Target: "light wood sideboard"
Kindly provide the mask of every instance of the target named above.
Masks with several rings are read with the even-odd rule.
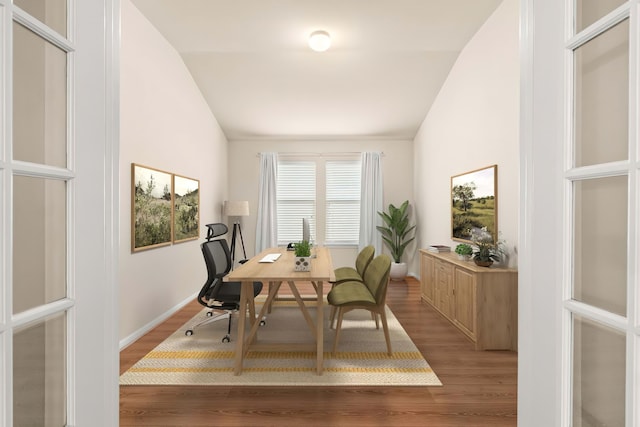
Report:
[[[476,350],[517,350],[517,270],[506,268],[477,266],[471,261],[459,260],[456,253],[435,253],[421,248],[421,298],[432,306],[474,342]]]

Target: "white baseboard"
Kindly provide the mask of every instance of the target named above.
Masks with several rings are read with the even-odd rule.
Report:
[[[120,351],[127,347],[174,314],[197,297],[198,293],[196,293],[189,297],[150,322],[145,325],[130,335],[120,340],[119,345]]]

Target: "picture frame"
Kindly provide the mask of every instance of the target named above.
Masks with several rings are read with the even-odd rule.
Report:
[[[494,243],[498,240],[498,220],[497,216],[498,206],[497,181],[497,165],[493,165],[460,174],[451,177],[451,232],[452,240],[461,242],[472,243],[472,234],[483,236],[491,236]]]
[[[173,233],[173,181],[171,173],[132,162],[131,172],[131,248],[133,252],[155,248],[171,244]]]
[[[199,207],[200,203],[199,192],[199,180],[175,174],[173,176],[173,242],[176,243],[197,239],[199,238],[200,221],[199,220]]]

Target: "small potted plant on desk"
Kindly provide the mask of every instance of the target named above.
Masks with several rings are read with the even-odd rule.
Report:
[[[311,256],[311,243],[305,240],[295,244],[294,250],[295,256],[295,263],[294,267],[295,271],[311,271],[311,264],[310,260]]]
[[[470,245],[465,243],[461,243],[456,246],[455,251],[458,256],[460,260],[468,261],[473,253],[473,249]]]

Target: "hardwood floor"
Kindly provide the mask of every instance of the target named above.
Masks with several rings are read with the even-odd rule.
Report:
[[[419,281],[409,277],[405,282],[390,282],[387,303],[444,385],[440,387],[252,387],[210,386],[120,386],[120,426],[126,426],[351,426],[435,426],[517,426],[517,353],[505,351],[476,352],[466,337],[430,307],[419,299]],[[121,352],[121,373],[127,369],[202,308],[195,300],[155,329]]]

